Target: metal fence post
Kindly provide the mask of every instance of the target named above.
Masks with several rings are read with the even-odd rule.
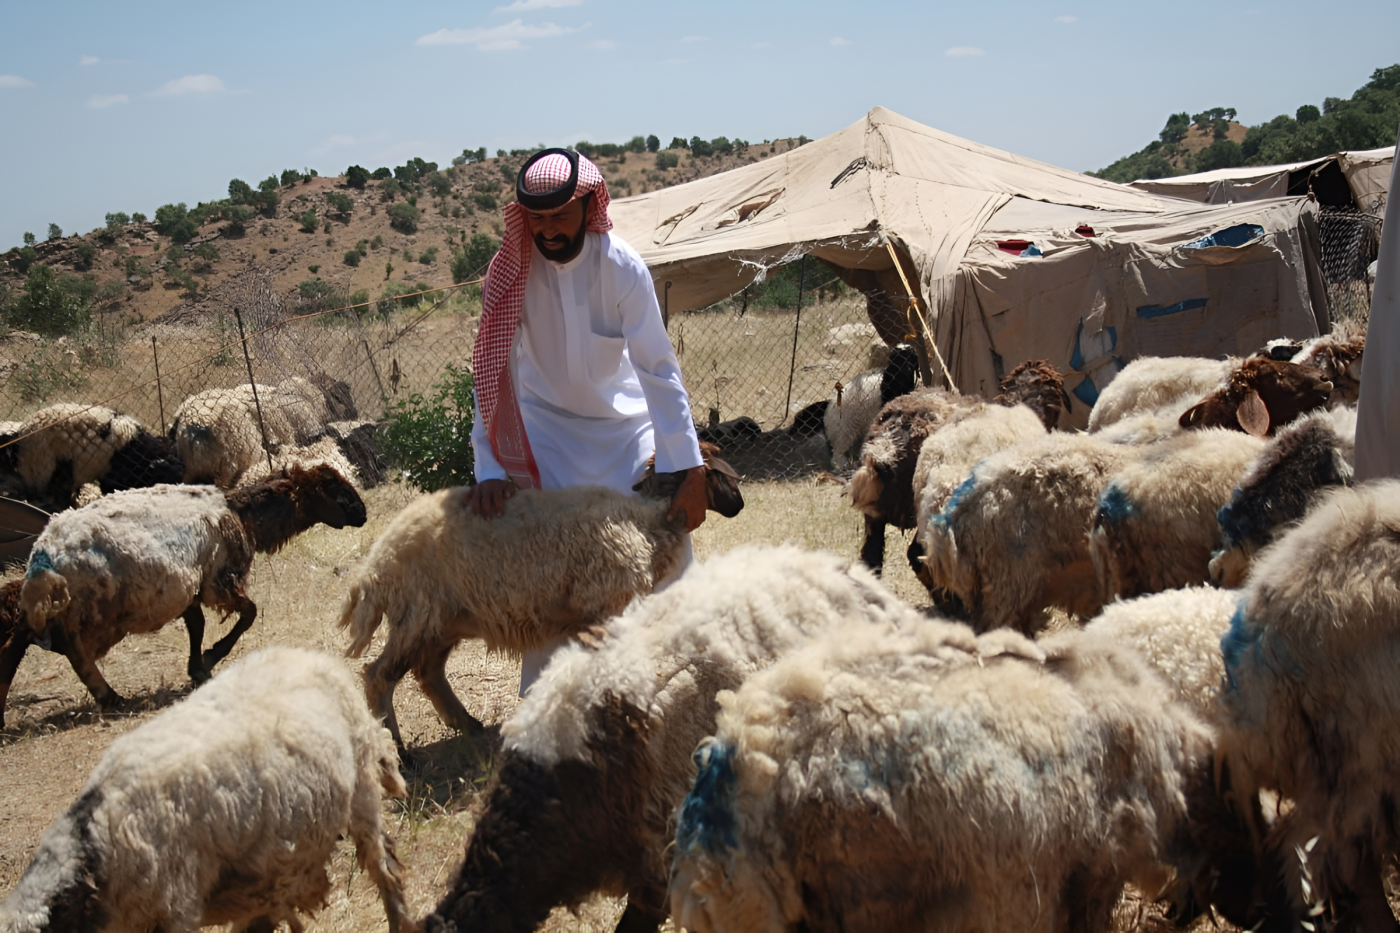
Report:
[[[266,430],[257,390],[256,384],[251,366],[251,361],[247,346],[247,341],[240,309],[236,304],[233,309],[239,329],[242,348],[249,380],[269,467],[269,475],[273,474],[273,462],[271,452],[271,445]]]
[[[799,334],[807,256],[805,253],[799,263],[799,277],[798,294],[789,375],[782,423],[785,423],[790,412],[792,388],[795,371],[795,363]]]
[[[166,434],[167,430],[163,404],[163,392],[161,382],[160,368],[156,337],[153,335],[151,338],[151,343],[155,367],[156,381],[159,409],[162,427],[162,435]]]

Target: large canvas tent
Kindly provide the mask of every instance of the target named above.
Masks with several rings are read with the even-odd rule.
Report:
[[[823,139],[718,176],[614,202],[612,215],[619,233],[641,252],[670,313],[698,309],[737,292],[771,267],[807,252],[869,296],[872,322],[887,341],[917,330],[927,376],[943,382],[943,369],[961,391],[993,395],[1000,376],[1026,358],[1045,358],[1070,375],[1069,384],[1081,401],[1070,414],[1082,425],[1088,405],[1124,361],[1140,354],[1193,353],[1212,356],[1253,351],[1271,336],[1314,336],[1322,323],[1312,203],[1295,198],[1221,207],[1188,204],[1089,177],[943,133],[877,107],[860,121]],[[916,294],[914,308],[906,306],[905,280]]]
[[[1207,204],[1222,204],[1312,193],[1324,203],[1334,206],[1351,206],[1378,214],[1384,211],[1395,147],[1383,147],[1377,149],[1341,152],[1316,159],[1280,165],[1229,168],[1167,178],[1135,180],[1130,186],[1158,196],[1179,198]]]

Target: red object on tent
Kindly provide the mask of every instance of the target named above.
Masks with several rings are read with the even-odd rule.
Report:
[[[1086,224],[1081,224],[1075,229],[1075,233],[1087,238],[1091,238],[1096,236],[1094,229],[1090,226]]]
[[[1032,245],[1032,241],[1021,239],[996,240],[997,247],[1002,250],[1019,256],[1022,252]]]

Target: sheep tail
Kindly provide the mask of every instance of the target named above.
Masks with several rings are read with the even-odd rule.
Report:
[[[352,582],[338,626],[343,629],[349,629],[353,641],[346,650],[347,657],[360,657],[366,651],[380,625],[384,612],[379,600],[375,598],[376,588],[371,581],[362,577]]]
[[[57,571],[48,552],[39,548],[32,555],[21,591],[21,607],[32,628],[37,631],[42,630],[47,622],[67,608],[71,600],[68,583],[65,577]]]

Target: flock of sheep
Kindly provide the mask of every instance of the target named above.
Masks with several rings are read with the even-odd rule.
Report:
[[[1400,656],[1400,481],[1351,482],[1362,337],[1340,333],[1295,346],[1279,341],[1246,360],[1142,359],[1127,366],[1096,402],[1087,434],[1054,430],[1065,401],[1060,374],[1038,360],[1015,369],[992,402],[934,389],[888,391],[864,439],[848,493],[868,522],[862,562],[787,546],[748,546],[711,558],[658,589],[683,561],[685,536],[664,514],[676,478],[648,473],[634,498],[595,488],[521,492],[494,523],[470,515],[460,488],[418,498],[393,519],[351,576],[341,619],[356,657],[385,636],[362,681],[335,658],[291,647],[254,652],[112,746],[75,802],[45,833],[33,862],[0,908],[0,931],[300,927],[329,894],[326,864],[337,836],[347,836],[380,892],[391,931],[535,930],[555,906],[576,907],[597,893],[628,897],[618,930],[653,930],[668,918],[687,930],[1107,930],[1128,884],[1183,925],[1210,914],[1251,930],[1396,929],[1382,878],[1400,848],[1390,779],[1400,762],[1400,706],[1392,671]],[[173,451],[219,484],[110,491],[100,465],[69,466],[58,491],[96,481],[106,496],[55,517],[36,543],[26,576],[0,599],[12,638],[65,652],[99,703],[117,702],[93,663],[119,638],[183,617],[191,635],[190,678],[202,683],[253,619],[245,585],[253,552],[274,550],[316,521],[335,527],[365,523],[353,469],[295,459],[239,486],[254,463],[235,464],[247,412],[205,425],[197,446]],[[466,732],[483,729],[447,686],[446,658],[463,638],[515,653],[572,636],[502,727],[495,775],[455,875],[427,917],[410,917],[394,848],[381,823],[381,797],[403,794],[393,686],[411,670],[445,723]],[[886,524],[914,531],[909,558],[935,605],[922,613],[901,602],[879,580]],[[729,516],[743,506],[733,472],[706,446],[708,505]],[[241,614],[229,636],[203,651],[201,604]]]

